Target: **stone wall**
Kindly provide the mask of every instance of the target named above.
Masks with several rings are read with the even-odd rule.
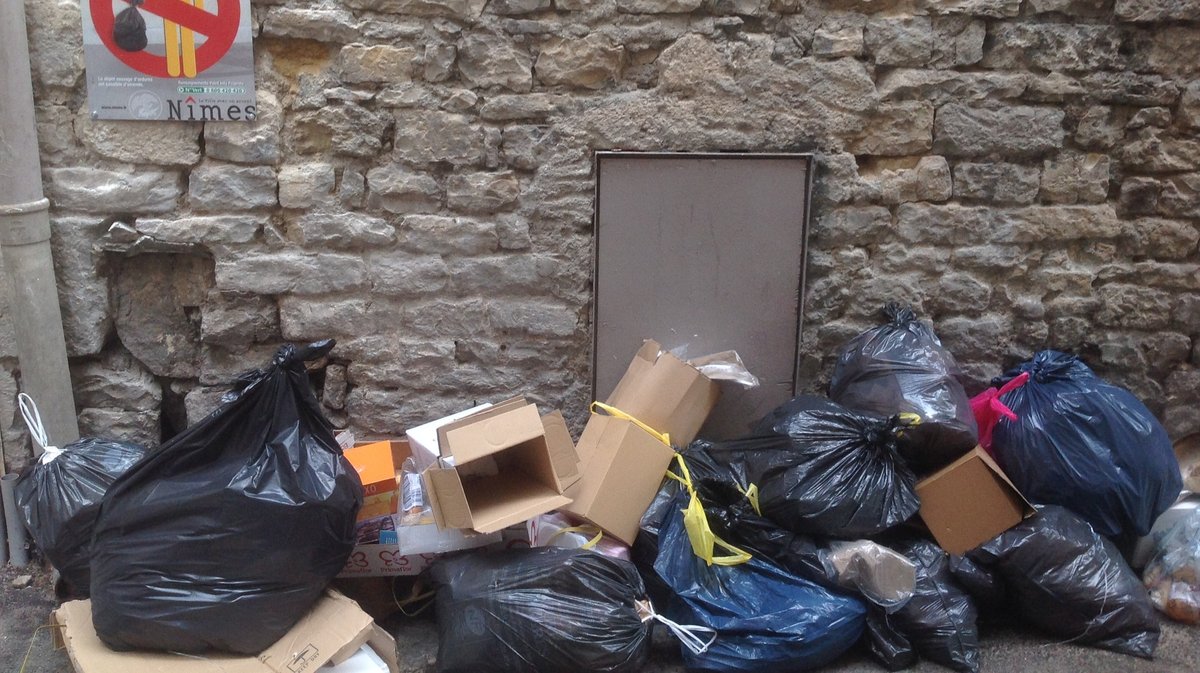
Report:
[[[260,114],[255,123],[102,123],[88,119],[76,1],[27,1],[46,192],[54,204],[55,252],[84,432],[153,438],[179,428],[213,406],[221,384],[240,368],[262,363],[279,342],[335,336],[342,342],[320,379],[331,416],[365,432],[388,433],[478,400],[521,391],[580,420],[588,401],[593,150],[812,150],[818,161],[804,348],[805,389],[822,389],[838,344],[869,324],[885,299],[908,299],[930,318],[977,385],[1040,347],[1070,348],[1148,401],[1176,437],[1200,429],[1200,266],[1200,0],[267,0],[253,4]],[[11,342],[0,332],[0,399],[9,400],[15,386]]]

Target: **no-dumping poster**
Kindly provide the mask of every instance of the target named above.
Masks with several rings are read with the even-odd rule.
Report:
[[[83,41],[90,115],[95,120],[251,121],[256,115],[250,0],[82,0]]]

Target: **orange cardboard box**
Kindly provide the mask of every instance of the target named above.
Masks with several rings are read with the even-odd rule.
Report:
[[[344,451],[344,455],[355,468],[358,473],[364,489],[364,502],[358,516],[358,521],[397,513],[398,504],[398,492],[395,473],[396,469],[394,462],[391,441],[381,441],[362,445]]]

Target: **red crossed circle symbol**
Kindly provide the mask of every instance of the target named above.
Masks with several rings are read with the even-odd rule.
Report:
[[[218,11],[214,14],[179,0],[145,0],[139,9],[205,36],[207,40],[196,48],[196,73],[202,72],[214,65],[226,54],[233,43],[239,27],[241,7],[240,0],[216,0]],[[127,52],[118,47],[113,38],[115,16],[111,0],[89,0],[93,24],[102,42],[111,53],[128,66],[146,75],[161,78],[170,78],[166,57],[154,54],[147,51]]]

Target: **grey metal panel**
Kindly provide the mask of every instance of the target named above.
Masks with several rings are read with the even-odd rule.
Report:
[[[681,349],[689,357],[735,348],[764,385],[749,391],[723,383],[722,399],[701,436],[718,439],[744,434],[748,424],[795,394],[806,250],[811,154],[656,154],[605,152],[597,154],[593,395],[602,400],[611,392],[643,338],[655,338],[670,350]]]

